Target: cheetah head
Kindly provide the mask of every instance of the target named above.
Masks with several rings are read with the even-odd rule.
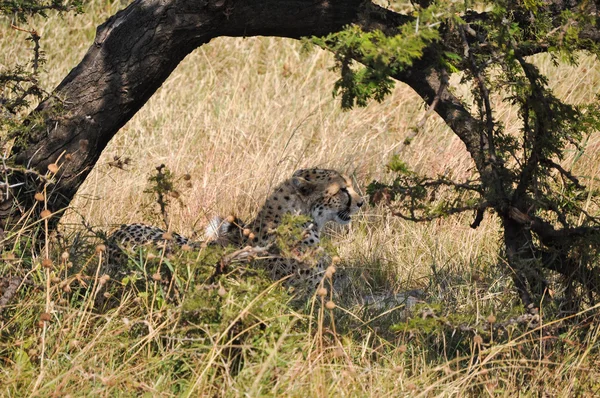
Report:
[[[342,224],[347,224],[351,221],[351,217],[365,203],[354,189],[350,180],[347,176],[341,174],[334,170],[316,169],[305,169],[294,172],[292,179],[292,184],[303,198],[309,207],[313,219],[319,227],[324,226],[328,221],[332,221]]]

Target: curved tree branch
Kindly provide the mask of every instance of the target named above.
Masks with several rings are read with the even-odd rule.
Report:
[[[45,173],[48,165],[62,159],[49,207],[52,212],[67,206],[113,136],[148,100],[187,54],[216,37],[225,36],[241,37],[262,35],[298,38],[315,35],[320,36],[341,30],[345,25],[355,24],[366,30],[378,29],[390,34],[397,31],[397,27],[414,19],[410,16],[402,15],[362,0],[315,1],[311,0],[136,0],[97,28],[96,38],[82,60],[57,87],[52,97],[40,104],[29,119],[31,131],[28,135],[17,137],[14,148],[15,162]],[[438,58],[436,44],[432,44],[419,62],[394,77],[410,85],[430,106],[438,96],[435,110],[465,144],[477,167],[484,183],[494,171],[495,161],[485,154],[479,131],[483,126],[449,90],[441,90],[444,78],[436,67]],[[24,209],[32,200],[31,187],[12,194]],[[6,227],[7,219],[18,207],[1,203],[0,208],[0,227]],[[598,28],[591,26],[582,31],[589,40],[598,40]],[[557,1],[551,5],[559,10],[577,6]],[[472,20],[486,18],[486,14],[470,14]],[[450,37],[457,32],[448,31],[444,33]]]

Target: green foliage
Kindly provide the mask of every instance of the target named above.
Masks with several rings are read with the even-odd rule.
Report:
[[[399,76],[427,52],[427,65],[438,70],[439,75],[462,72],[462,82],[470,85],[474,101],[473,106],[463,105],[474,121],[468,133],[457,131],[476,163],[476,173],[469,181],[455,182],[450,174],[433,178],[414,174],[396,155],[389,161],[388,168],[394,175],[390,183],[374,182],[368,188],[372,203],[385,202],[397,216],[416,221],[425,221],[466,211],[475,211],[474,228],[479,225],[486,209],[493,209],[505,222],[510,219],[521,224],[520,242],[506,251],[516,254],[509,259],[512,268],[518,270],[515,282],[525,298],[524,280],[532,287],[545,284],[531,276],[533,264],[540,264],[570,276],[574,267],[596,275],[598,260],[586,257],[587,264],[581,263],[583,249],[597,243],[600,232],[600,219],[587,210],[591,208],[596,212],[600,209],[598,191],[587,187],[595,184],[585,176],[578,176],[562,164],[568,152],[574,150],[580,153],[575,161],[585,152],[585,141],[589,135],[600,130],[600,103],[598,97],[583,104],[570,104],[556,96],[549,87],[548,80],[528,56],[547,51],[555,62],[576,63],[581,50],[600,56],[600,42],[584,31],[598,22],[588,3],[557,9],[545,2],[534,0],[519,2],[505,0],[477,2],[477,9],[485,9],[483,13],[474,12],[472,3],[439,2],[412,4],[412,18],[395,30],[365,32],[355,26],[347,27],[344,31],[311,41],[335,53],[335,69],[341,73],[335,86],[334,93],[341,96],[342,107],[365,106],[369,99],[381,100],[393,88],[393,78]],[[501,98],[517,111],[519,131],[507,130],[497,118],[495,98]],[[569,266],[552,264],[547,252],[573,263]],[[559,245],[553,237],[555,233],[566,238]],[[530,231],[528,225],[533,220],[539,220]],[[357,68],[356,60],[367,66]],[[430,104],[440,99],[426,98]],[[600,295],[600,289],[587,286]],[[450,120],[454,115],[440,114]],[[578,250],[567,249],[576,244]]]
[[[27,17],[38,15],[43,17],[47,17],[49,11],[52,11],[61,13],[73,11],[78,13],[82,12],[83,0],[27,0],[3,0],[0,4],[0,17],[3,15],[20,22],[24,22]]]
[[[391,76],[404,70],[423,55],[423,50],[430,44],[439,39],[439,33],[436,27],[439,23],[436,5],[425,9],[419,10],[417,19],[398,28],[397,35],[387,35],[379,30],[365,32],[356,26],[349,26],[345,29],[322,38],[315,37],[310,40],[316,45],[334,52],[336,63],[334,69],[340,72],[342,77],[334,85],[334,95],[341,95],[342,108],[349,109],[355,106],[366,106],[368,100],[374,99],[381,102],[394,86],[394,81]],[[356,64],[357,59],[367,67],[361,67]]]

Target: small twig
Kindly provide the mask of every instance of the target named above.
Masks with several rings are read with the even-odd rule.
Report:
[[[549,167],[556,169],[561,175],[569,180],[574,184],[577,189],[586,189],[579,181],[579,179],[570,172],[566,170],[560,165],[549,159],[541,159],[539,162]]]
[[[428,118],[433,114],[438,103],[443,93],[448,85],[448,80],[446,72],[442,70],[442,74],[441,83],[435,96],[422,118],[419,121],[404,140],[404,145],[410,144],[417,135],[421,132],[425,125]]]

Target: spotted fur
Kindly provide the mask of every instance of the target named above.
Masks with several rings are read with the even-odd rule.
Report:
[[[241,247],[248,245],[257,246],[266,246],[273,243],[275,236],[273,232],[281,223],[286,214],[307,216],[310,220],[303,225],[304,229],[303,238],[296,246],[297,258],[285,257],[274,255],[258,261],[259,265],[267,270],[274,279],[286,278],[290,284],[306,284],[314,286],[321,281],[325,269],[331,264],[331,259],[324,253],[318,253],[323,226],[330,221],[345,225],[351,221],[351,217],[364,203],[353,187],[350,179],[334,170],[318,169],[303,169],[295,172],[292,177],[279,185],[267,199],[255,219],[247,224],[237,226],[237,230],[225,221],[220,224],[219,231],[226,231],[230,242]],[[316,266],[311,266],[310,261],[302,260],[308,255],[317,257]],[[222,239],[222,236],[213,236],[212,239]]]
[[[307,216],[310,220],[303,225],[304,231],[302,239],[295,245],[293,258],[279,255],[277,248],[272,249],[273,254],[256,262],[257,266],[266,269],[274,280],[286,278],[287,283],[294,285],[309,284],[313,286],[320,281],[325,270],[331,263],[330,257],[319,251],[322,228],[330,221],[342,224],[348,224],[353,214],[357,212],[364,202],[354,189],[349,178],[334,170],[318,169],[303,169],[295,172],[292,177],[281,183],[269,196],[255,218],[250,223],[245,223],[235,218],[222,219],[217,217],[209,225],[206,232],[207,240],[225,245],[230,244],[240,247],[249,246],[271,247],[275,240],[274,230],[280,225],[286,214]],[[171,250],[175,246],[186,245],[197,248],[201,243],[192,241],[174,232],[165,240],[166,231],[157,227],[140,224],[124,224],[109,237],[109,256],[116,257],[123,247],[134,247],[151,244]],[[306,261],[306,257],[317,257],[315,261]],[[316,262],[315,266],[310,265]]]

